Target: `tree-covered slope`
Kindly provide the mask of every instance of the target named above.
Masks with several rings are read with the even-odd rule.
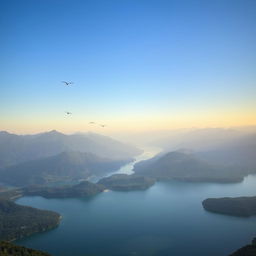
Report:
[[[104,186],[99,184],[95,184],[87,181],[84,181],[76,185],[70,186],[51,187],[37,186],[28,187],[23,189],[23,195],[28,196],[41,196],[47,198],[59,198],[80,197],[86,197],[95,195],[103,191],[104,190]]]
[[[21,246],[16,245],[5,241],[0,241],[0,255],[3,256],[50,256],[50,254],[36,250],[28,248]]]
[[[144,190],[148,188],[154,184],[155,183],[155,179],[147,177],[134,175],[118,174],[116,174],[102,179],[97,183],[103,185],[107,188],[113,190],[127,191],[132,190]]]
[[[34,233],[45,231],[53,228],[58,226],[61,217],[58,213],[50,211],[36,209],[31,207],[18,205],[11,201],[0,199],[0,240],[5,240],[9,241],[19,239],[33,234]]]

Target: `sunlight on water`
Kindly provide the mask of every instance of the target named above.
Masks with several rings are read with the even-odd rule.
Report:
[[[134,161],[122,167],[116,172],[114,173],[125,174],[129,174],[129,175],[134,173],[133,170],[134,165],[139,162],[145,160],[147,160],[155,156],[159,153],[161,152],[161,150],[160,148],[152,147],[146,147],[148,148],[143,148],[144,152],[140,155],[136,157]]]

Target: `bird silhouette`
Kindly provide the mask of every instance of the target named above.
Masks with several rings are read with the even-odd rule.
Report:
[[[72,82],[63,81],[61,82],[68,86],[68,85],[75,84]]]
[[[71,115],[72,113],[67,111],[65,112],[67,115]]]

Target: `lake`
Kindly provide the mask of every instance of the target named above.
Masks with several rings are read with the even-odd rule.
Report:
[[[93,197],[80,199],[76,198],[70,199],[45,199],[41,197],[24,197],[17,200],[19,204],[32,206],[37,208],[53,210],[59,212],[63,217],[61,224],[58,228],[17,241],[17,244],[49,252],[55,256],[136,256],[148,256],[152,255],[165,256],[226,256],[236,249],[250,242],[256,234],[256,217],[245,218],[228,216],[210,213],[204,210],[201,204],[202,200],[209,197],[240,196],[256,195],[256,176],[249,175],[242,183],[230,184],[192,183],[174,181],[166,182],[158,182],[146,191],[120,192],[111,191],[102,193]]]

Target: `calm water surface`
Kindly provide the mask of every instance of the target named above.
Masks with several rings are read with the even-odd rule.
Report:
[[[165,256],[226,256],[234,250],[248,243],[256,234],[256,217],[246,218],[233,217],[209,213],[202,208],[201,201],[207,197],[242,196],[256,195],[256,176],[248,176],[242,183],[232,184],[190,183],[173,181],[169,182],[159,182],[146,191],[120,192],[109,191],[90,198],[80,199],[45,199],[41,197],[25,197],[18,200],[19,204],[28,205],[43,209],[50,209],[58,212],[64,217],[59,227],[51,231],[35,235],[17,242],[18,244],[46,251],[56,256],[107,256],[111,255],[130,256],[154,255]]]

